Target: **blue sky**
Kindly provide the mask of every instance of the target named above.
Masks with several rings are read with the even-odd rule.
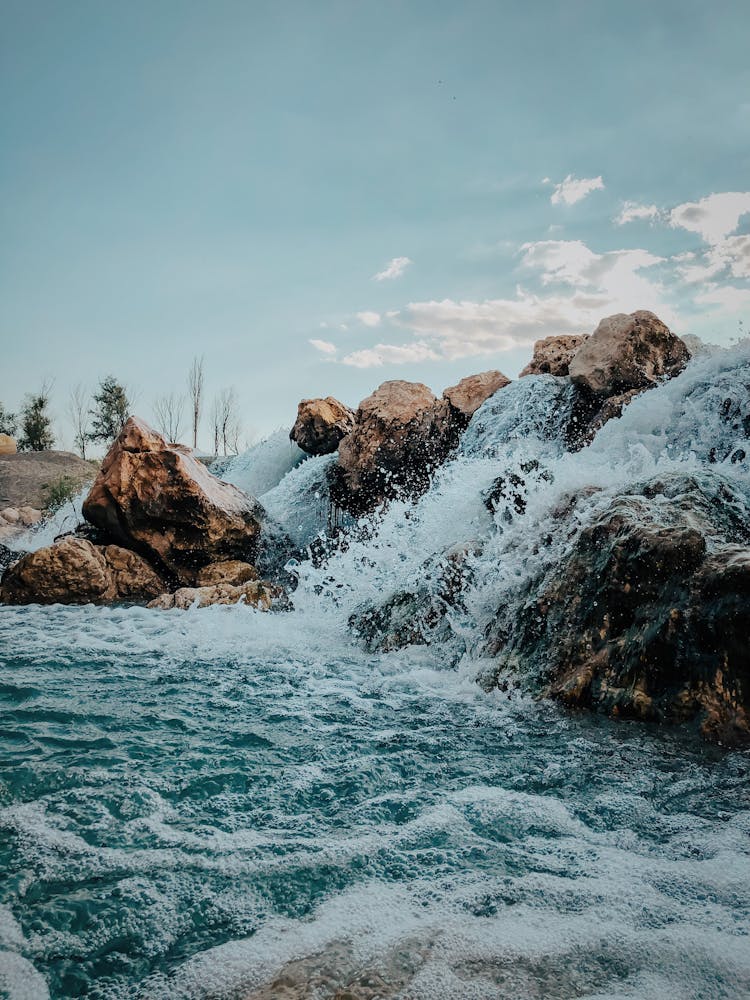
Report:
[[[24,2],[2,2],[0,207],[2,223],[0,400],[13,407],[45,378],[54,379],[53,402],[63,444],[69,386],[113,373],[137,390],[137,408],[148,420],[155,396],[182,389],[192,355],[205,354],[209,394],[235,385],[248,429],[262,432],[292,421],[300,397],[333,393],[352,405],[388,377],[422,380],[439,392],[465,374],[495,366],[515,376],[538,336],[590,329],[611,312],[651,307],[676,330],[726,344],[750,318],[750,16],[746,3],[642,2],[278,2]]]

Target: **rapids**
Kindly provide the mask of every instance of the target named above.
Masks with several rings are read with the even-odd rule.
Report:
[[[750,505],[748,466],[750,351],[744,345],[692,363],[680,377],[638,398],[584,450],[571,455],[562,442],[571,400],[550,376],[523,379],[489,399],[473,418],[457,456],[437,473],[432,489],[416,503],[393,503],[379,518],[353,527],[326,560],[298,558],[289,568],[298,579],[291,612],[264,615],[239,606],[164,613],[135,608],[0,607],[0,847],[5,878],[0,889],[0,987],[9,998],[199,998],[344,997],[727,1000],[750,996],[750,757],[698,742],[695,731],[572,715],[534,698],[534,664],[497,663],[484,649],[485,629],[501,605],[513,612],[522,581],[559,559],[601,502],[647,476],[685,470],[725,478]],[[444,553],[468,545],[471,583],[460,606],[448,610],[441,642],[380,654],[367,652],[349,628],[352,615],[401,591],[436,593]],[[261,501],[294,544],[303,547],[329,528],[324,458],[301,462],[278,434],[227,467],[223,476],[262,484]],[[547,475],[526,478],[523,513],[501,501],[492,514],[483,500],[497,476],[535,460]],[[553,521],[559,498],[584,486],[598,487],[564,532]],[[505,669],[503,690],[476,683]]]

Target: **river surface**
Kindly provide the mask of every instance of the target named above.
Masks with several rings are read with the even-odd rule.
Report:
[[[702,744],[692,732],[573,716],[524,695],[482,692],[471,669],[443,663],[440,646],[378,656],[365,653],[345,635],[337,617],[308,612],[262,615],[241,607],[164,613],[135,609],[1,607],[0,845],[4,877],[0,891],[0,983],[10,998],[269,998],[273,997],[638,998],[737,1000],[750,994],[750,756]]]

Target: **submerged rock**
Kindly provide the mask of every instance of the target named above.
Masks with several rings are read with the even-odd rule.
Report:
[[[6,570],[0,585],[0,602],[8,604],[73,604],[131,602],[150,600],[165,589],[165,583],[142,556],[115,545],[96,545],[86,539],[71,535],[64,537],[54,544],[23,556]]]
[[[104,460],[101,470],[83,506],[83,515],[90,523],[108,533],[111,538],[146,555],[180,583],[193,584],[200,568],[217,561],[235,559],[252,562],[256,553],[263,511],[259,503],[235,487],[216,478],[182,446],[171,444],[137,418],[130,418]]]
[[[193,607],[202,608],[214,605],[227,605],[244,604],[263,611],[270,611],[273,601],[283,595],[282,589],[274,584],[263,581],[251,580],[241,584],[219,583],[212,586],[181,588],[174,593],[165,593],[149,603],[148,607],[161,610],[178,609],[187,610]]]
[[[581,346],[588,338],[587,334],[580,335],[566,335],[552,336],[538,340],[534,344],[532,360],[527,365],[519,374],[519,378],[531,375],[547,374],[560,377],[568,376],[570,363]]]
[[[546,579],[531,581],[514,621],[503,609],[494,632],[497,651],[529,663],[544,663],[545,693],[571,706],[599,708],[613,715],[676,722],[698,717],[704,737],[732,746],[750,745],[750,661],[746,653],[750,625],[750,536],[747,506],[723,479],[674,476],[644,484],[639,491],[613,499],[578,534],[566,557]],[[560,516],[570,515],[577,507],[573,502]]]
[[[302,450],[311,455],[317,456],[329,454],[336,451],[341,440],[354,429],[354,411],[330,396],[323,399],[306,399],[299,403],[296,421],[289,436]]]

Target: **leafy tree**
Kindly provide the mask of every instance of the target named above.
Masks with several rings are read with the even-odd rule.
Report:
[[[5,409],[2,403],[0,401],[0,433],[9,435],[11,437],[15,435],[17,427],[17,418],[15,414]]]
[[[98,392],[94,394],[93,399],[95,406],[90,412],[92,418],[89,439],[94,442],[101,442],[108,445],[115,439],[122,429],[129,416],[130,403],[127,396],[126,389],[112,376],[108,376],[101,381]]]
[[[18,444],[19,451],[42,451],[52,449],[55,440],[52,430],[52,421],[48,412],[49,396],[49,386],[45,384],[38,393],[27,396],[20,414],[21,434]]]

